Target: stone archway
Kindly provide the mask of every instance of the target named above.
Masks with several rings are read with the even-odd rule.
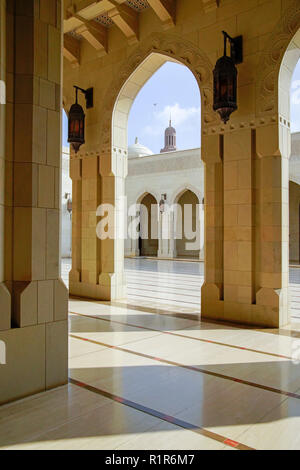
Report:
[[[95,211],[102,204],[113,204],[115,211],[114,238],[105,240],[89,240],[89,251],[83,252],[80,244],[82,229],[76,222],[81,220],[81,206],[76,204],[76,199],[74,195],[73,220],[73,261],[70,276],[70,293],[107,300],[124,297],[126,289],[124,270],[124,241],[121,235],[124,228],[124,208],[125,179],[127,175],[127,123],[129,110],[138,92],[155,71],[168,60],[179,62],[189,68],[195,77],[200,88],[202,111],[202,128],[216,121],[216,115],[212,109],[212,83],[211,78],[212,66],[206,55],[196,46],[180,37],[167,33],[153,33],[141,43],[141,46],[114,71],[115,78],[103,94],[101,105],[102,112],[99,118],[97,137],[99,144],[97,148],[87,145],[75,156],[71,156],[71,167],[73,187],[78,183],[78,200],[82,199],[85,184],[89,185],[89,197]],[[86,224],[90,234],[91,218]],[[93,225],[97,224],[96,217],[93,217]]]
[[[116,73],[116,79],[109,87],[105,96],[103,117],[101,127],[101,137],[102,153],[104,154],[111,149],[110,145],[114,148],[118,140],[116,140],[116,130],[114,130],[114,113],[119,112],[118,106],[122,100],[123,113],[128,113],[133,102],[138,92],[150,77],[167,61],[174,61],[186,66],[191,70],[199,86],[201,96],[202,116],[202,129],[207,125],[211,125],[217,122],[217,115],[212,111],[213,95],[211,75],[213,70],[213,66],[207,56],[197,47],[193,44],[174,35],[166,33],[153,33],[144,41],[142,46],[135,51],[121,66],[119,73]]]
[[[263,119],[267,117],[273,117],[273,120],[277,121],[277,115],[279,99],[279,89],[278,85],[280,73],[282,70],[282,65],[284,66],[295,61],[295,57],[290,53],[295,44],[299,43],[299,39],[297,33],[300,27],[300,5],[298,0],[293,0],[289,6],[274,30],[269,39],[264,50],[261,55],[259,65],[257,69],[256,86],[256,110],[257,116],[260,120],[261,124],[264,124]]]
[[[200,203],[199,199],[195,193],[188,189],[186,189],[180,193],[176,199],[176,232],[177,236],[176,243],[176,253],[178,258],[199,258],[200,254]],[[195,237],[191,236],[196,233]]]
[[[184,193],[188,191],[195,194],[199,211],[198,215],[199,215],[198,223],[200,250],[197,256],[201,261],[204,261],[204,234],[205,230],[204,223],[204,187],[202,192],[196,187],[190,184],[185,184],[174,192],[171,198],[170,203],[173,208],[174,216],[174,234],[178,229],[178,210],[177,205],[179,200]],[[175,247],[174,253],[178,256],[178,252]]]
[[[127,124],[130,108],[137,94],[146,82],[165,62],[170,61],[178,62],[188,67],[195,77],[200,89],[202,112],[202,128],[216,120],[216,116],[212,109],[212,83],[211,79],[212,65],[205,55],[197,47],[181,38],[165,33],[156,33],[149,36],[138,50],[122,64],[119,73],[116,73],[116,78],[107,92],[104,102],[104,109],[101,127],[101,149],[100,156],[101,160],[100,171],[103,184],[102,196],[105,201],[106,188],[113,187],[115,201],[121,201],[124,195],[124,183],[127,172]],[[118,254],[111,261],[111,270],[116,278],[123,282],[122,254],[124,249],[124,243],[116,237],[114,241],[114,252]],[[121,210],[116,212],[121,215],[115,224],[121,226],[125,221]],[[111,198],[111,188],[108,192]]]
[[[158,203],[154,196],[150,193],[146,193],[140,201],[140,214],[139,247],[139,256],[151,256],[156,257],[158,252]]]

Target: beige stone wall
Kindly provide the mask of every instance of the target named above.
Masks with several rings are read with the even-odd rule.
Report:
[[[6,81],[7,87],[5,172],[5,232],[4,243],[5,249],[4,280],[11,296],[12,318],[12,328],[0,333],[0,340],[7,344],[7,364],[0,367],[0,403],[67,383],[67,290],[60,279],[59,246],[61,147],[61,47],[62,42],[61,23],[61,1],[33,0],[18,2],[7,0],[6,21],[7,39]],[[6,305],[1,299],[1,316],[6,313]],[[0,230],[3,230],[3,220],[1,220]],[[1,16],[3,10],[1,1]]]
[[[202,157],[205,163],[205,283],[202,290],[202,314],[210,318],[273,326],[283,325],[288,322],[288,161],[290,151],[289,110],[286,103],[289,78],[284,71],[292,69],[289,57],[297,57],[298,38],[294,36],[300,26],[300,6],[297,0],[264,0],[257,2],[250,0],[222,0],[208,11],[201,0],[176,1],[176,16],[166,22],[150,8],[141,13],[138,18],[139,30],[129,37],[115,24],[108,29],[108,53],[97,54],[89,42],[81,40],[79,66],[64,61],[64,95],[67,108],[73,101],[72,85],[76,82],[85,87],[93,86],[95,90],[95,108],[87,113],[87,127],[86,144],[74,160],[74,165],[83,165],[86,159],[99,159],[99,164],[111,178],[110,191],[99,178],[99,201],[108,199],[110,193],[116,202],[122,193],[124,171],[121,169],[127,146],[126,128],[129,109],[137,93],[163,60],[176,60],[189,67],[194,74],[201,90],[202,122]],[[233,114],[228,125],[224,126],[212,108],[212,71],[217,58],[221,56],[223,48],[222,30],[226,30],[232,36],[242,34],[244,39],[244,62],[238,66],[238,111]],[[114,254],[111,266],[121,283],[122,277],[122,261],[114,247],[119,243],[113,242],[110,248]],[[104,7],[104,2],[100,2],[89,11],[87,2],[84,14],[87,19],[98,8]],[[70,29],[74,22],[71,11],[65,11],[66,26]],[[106,248],[99,248],[97,258],[105,256]],[[291,55],[283,56],[290,44]],[[80,10],[80,1],[74,1],[75,6]],[[78,229],[78,239],[82,239],[83,233]],[[79,278],[81,268],[79,263],[77,269]],[[95,239],[90,245],[98,244]]]

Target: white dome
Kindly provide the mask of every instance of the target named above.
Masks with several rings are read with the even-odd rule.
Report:
[[[128,147],[128,158],[130,159],[147,156],[152,155],[153,155],[153,152],[148,148],[139,143],[137,137],[135,142],[136,143]]]

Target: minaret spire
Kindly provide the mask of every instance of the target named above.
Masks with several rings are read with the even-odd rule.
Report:
[[[169,126],[165,131],[165,146],[161,151],[161,153],[177,151],[176,142],[176,132],[175,128],[172,127],[172,117],[170,112],[170,115]]]

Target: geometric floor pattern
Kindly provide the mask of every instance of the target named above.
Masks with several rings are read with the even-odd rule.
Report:
[[[102,302],[70,300],[70,340],[69,385],[0,408],[0,449],[185,449],[223,449],[234,450],[257,449],[300,449],[300,323],[298,319],[299,278],[297,268],[293,268],[292,298],[293,322],[289,327],[278,330],[246,328],[203,321],[199,318],[200,287],[204,277],[200,263],[149,262],[145,260],[127,260],[126,265],[128,296],[126,300],[115,302]],[[63,273],[64,278],[69,268],[66,261]]]

